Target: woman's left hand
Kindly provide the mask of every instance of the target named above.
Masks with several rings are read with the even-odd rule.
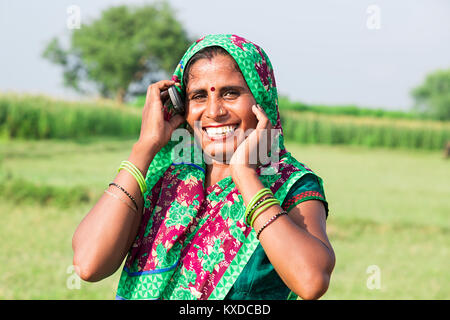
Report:
[[[271,133],[272,125],[265,112],[259,105],[252,106],[252,110],[258,121],[256,128],[251,133],[237,148],[229,162],[232,175],[232,177],[250,169],[254,171],[259,163],[260,165],[262,159],[259,157],[264,157],[267,159],[271,146]]]

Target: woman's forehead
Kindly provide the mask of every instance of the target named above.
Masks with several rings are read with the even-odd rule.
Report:
[[[189,73],[189,76],[196,76],[192,73],[211,72],[215,71],[220,72],[230,72],[235,71],[239,72],[239,68],[238,68],[236,63],[232,57],[228,55],[216,55],[209,59],[207,58],[200,59],[193,64]]]
[[[227,83],[241,84],[245,81],[240,71],[236,69],[236,65],[233,59],[229,56],[219,55],[221,56],[216,56],[211,59],[201,59],[195,62],[190,71],[188,76],[189,76],[188,88],[189,88],[209,82],[213,80],[220,83]]]

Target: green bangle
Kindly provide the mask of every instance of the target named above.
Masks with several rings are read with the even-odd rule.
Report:
[[[126,170],[129,171],[135,177],[137,181],[140,186],[142,185],[143,179],[142,175],[141,175],[139,170],[133,165],[128,162],[122,162],[121,166],[120,166],[119,170],[128,168],[130,170]]]
[[[275,199],[269,199],[265,201],[256,209],[258,210],[252,217],[251,221],[250,226],[253,227],[254,222],[259,215],[268,208],[273,205],[278,205],[280,204],[279,200]]]
[[[133,175],[133,176],[137,181],[143,196],[146,191],[147,190],[145,181],[140,170],[136,168],[136,166],[129,161],[122,161],[121,165],[118,171],[120,172],[121,169],[124,169]]]
[[[146,187],[145,180],[141,172],[134,164],[129,161],[124,161],[124,164],[126,164],[130,167],[134,169],[135,172],[139,178],[140,181],[144,191],[143,190],[144,194],[146,191]]]
[[[253,196],[253,197],[249,203],[247,207],[248,211],[263,195],[270,193],[270,194],[272,193],[270,189],[268,188],[264,188],[260,190]]]
[[[138,184],[142,194],[144,194],[143,186],[142,185],[140,181],[139,182],[139,177],[137,177],[136,173],[130,168],[124,165],[120,167],[118,171],[120,172],[123,168],[124,169],[130,173],[136,180],[136,181]]]
[[[255,203],[260,200],[263,196],[269,194],[273,195],[270,189],[266,188],[262,188],[264,189],[259,190],[251,200],[247,206],[244,216],[246,219],[251,214],[251,210]]]
[[[130,163],[125,163],[123,166],[124,169],[127,168],[133,171],[134,172],[134,176],[136,179],[140,187],[142,193],[143,195],[146,191],[146,186],[145,181],[141,173],[134,165],[130,165]]]
[[[268,194],[260,197],[260,198],[252,207],[249,212],[249,213],[246,217],[246,221],[249,226],[251,225],[250,222],[251,221],[253,216],[258,209],[259,208],[265,203],[267,203],[268,200],[276,200],[272,194]]]
[[[130,163],[123,163],[121,167],[123,168],[127,167],[133,171],[135,176],[139,183],[139,184],[143,185],[144,183],[144,179],[140,171],[135,166]]]

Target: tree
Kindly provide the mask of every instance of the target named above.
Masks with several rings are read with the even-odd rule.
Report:
[[[173,14],[173,9],[165,2],[158,2],[157,4],[138,7],[120,6],[110,8],[102,12],[101,17],[72,31],[70,41],[70,48],[66,49],[62,48],[58,39],[54,38],[49,42],[43,53],[43,57],[58,65],[63,66],[64,85],[80,92],[86,92],[82,85],[85,81],[94,83],[97,90],[102,96],[110,98],[115,97],[119,102],[123,102],[127,93],[140,93],[145,92],[148,84],[156,80],[157,76],[166,75],[173,71],[185,51],[191,42],[181,24]]]
[[[450,69],[445,70],[438,70],[431,73],[427,76],[424,83],[412,90],[412,95],[416,102],[415,107],[419,111],[423,112],[433,118],[441,120],[450,120]]]

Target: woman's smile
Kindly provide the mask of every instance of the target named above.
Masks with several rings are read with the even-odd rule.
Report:
[[[235,130],[237,129],[239,125],[238,124],[234,124],[228,125],[224,124],[226,125],[208,126],[203,127],[203,131],[206,133],[206,137],[209,139],[213,141],[222,140],[220,141],[225,140],[229,138],[234,135]]]

